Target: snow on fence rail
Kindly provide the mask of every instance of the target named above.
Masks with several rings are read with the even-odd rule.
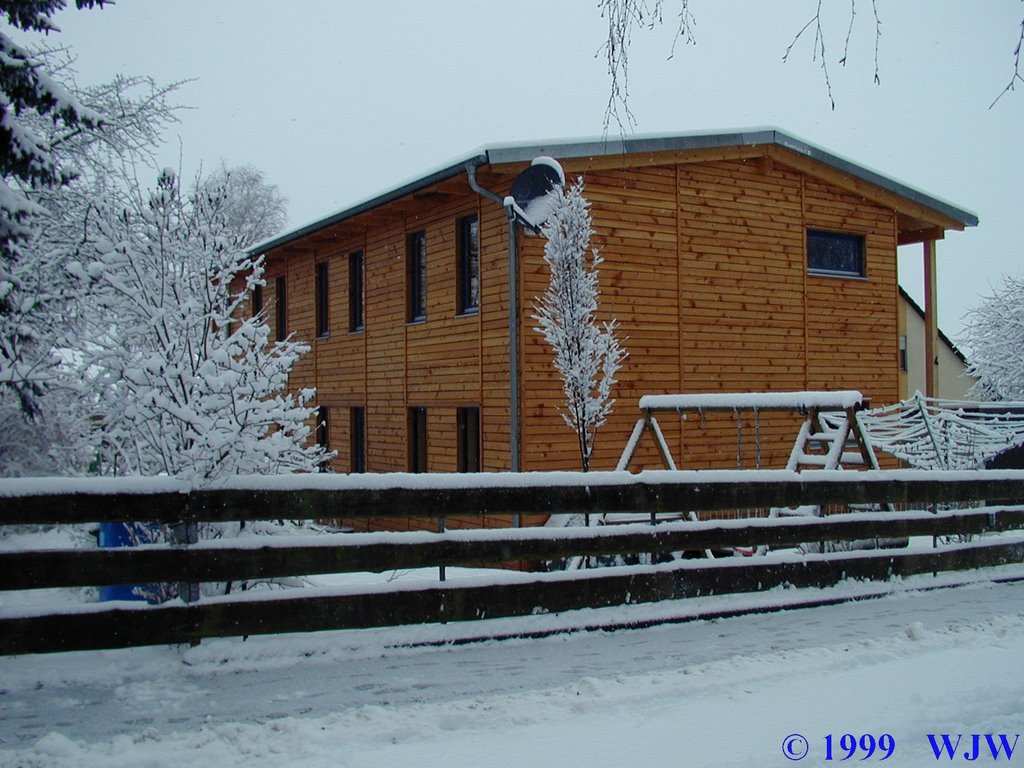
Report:
[[[697,509],[790,504],[979,501],[1008,503],[1024,499],[1024,472],[819,472],[801,475],[776,471],[678,472],[450,476],[252,479],[205,491],[134,486],[123,494],[109,481],[60,484],[0,481],[0,525],[138,520],[195,521],[405,516],[626,511],[653,513]],[[0,654],[191,642],[206,637],[292,632],[512,616],[765,589],[780,585],[829,587],[845,578],[880,578],[1024,562],[1024,540],[1018,537],[924,551],[889,551],[676,561],[664,564],[509,577],[500,573],[416,589],[393,584],[358,588],[251,593],[160,605],[93,604],[48,615],[19,615],[9,610],[0,612]],[[1017,530],[1024,527],[1024,508],[1003,507],[940,513],[865,513],[797,520],[759,520],[617,526],[605,529],[512,529],[422,533],[343,534],[261,542],[207,542],[186,546],[153,545],[127,549],[0,552],[0,590],[155,581],[212,581],[346,571],[383,571],[413,567],[522,560],[546,561],[572,556],[699,551],[709,548]]]

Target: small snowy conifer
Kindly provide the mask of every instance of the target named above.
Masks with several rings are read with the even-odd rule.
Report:
[[[1024,400],[1024,277],[1005,276],[1001,287],[983,299],[979,305],[967,315],[967,323],[962,341],[970,351],[970,362],[967,373],[979,379],[972,389],[973,394],[985,400]]]
[[[579,179],[567,191],[558,185],[549,193],[552,197],[551,215],[542,229],[546,239],[544,259],[550,269],[550,283],[543,297],[535,301],[533,318],[539,325],[534,329],[543,335],[553,352],[553,363],[561,378],[565,400],[560,409],[563,420],[577,435],[582,469],[588,472],[597,431],[605,422],[614,405],[611,394],[617,372],[627,355],[615,335],[617,320],[599,323],[596,318],[599,294],[598,267],[603,262],[598,253],[590,250],[590,239],[593,233],[589,204],[583,195],[583,181]]]

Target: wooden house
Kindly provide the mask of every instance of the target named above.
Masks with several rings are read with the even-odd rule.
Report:
[[[318,438],[337,452],[334,471],[479,471],[579,469],[574,436],[559,417],[560,384],[530,314],[549,277],[542,259],[544,240],[510,224],[502,202],[515,178],[537,155],[557,158],[570,181],[582,176],[597,232],[592,244],[601,252],[601,314],[618,318],[629,354],[616,389],[617,409],[599,433],[592,468],[613,469],[638,413],[636,403],[641,394],[857,389],[881,405],[900,398],[897,244],[922,243],[934,277],[935,240],[978,222],[976,216],[777,130],[487,148],[400,187],[264,243],[267,282],[261,298],[280,337],[293,333],[313,347],[292,373],[293,387],[315,386],[324,424]],[[684,467],[784,464],[793,440],[792,427],[774,417],[763,422],[671,423],[663,426]],[[510,327],[515,326],[517,370],[510,378]],[[655,465],[655,451],[642,449],[634,466]],[[510,286],[510,258],[518,269]]]

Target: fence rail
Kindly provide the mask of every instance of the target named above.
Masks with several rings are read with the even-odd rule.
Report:
[[[175,581],[221,581],[349,571],[382,571],[420,567],[638,553],[692,552],[729,547],[784,546],[807,542],[1002,532],[1024,529],[1024,509],[1008,505],[1024,498],[1024,472],[818,472],[801,475],[775,471],[703,472],[618,473],[347,478],[307,478],[274,484],[263,480],[240,481],[240,487],[191,492],[156,486],[111,483],[55,482],[40,494],[38,482],[0,481],[0,525],[156,520],[164,522],[459,515],[478,514],[638,512],[642,513],[815,504],[1000,502],[984,509],[936,513],[858,513],[820,518],[623,525],[603,528],[454,531],[442,534],[343,534],[287,540],[208,542],[185,546],[157,545],[105,550],[79,549],[0,552],[0,590]],[[508,583],[462,584],[447,582],[413,589],[394,585],[361,593],[297,590],[151,606],[89,605],[57,615],[0,615],[0,653],[23,653],[185,642],[211,637],[351,628],[522,615],[770,588],[779,585],[828,587],[846,578],[875,579],[1024,562],[1024,538],[996,538],[928,551],[862,551],[819,555],[676,561],[659,565],[531,575]]]
[[[39,481],[0,481],[0,525],[108,522],[154,521],[230,522],[281,519],[377,518],[533,514],[573,512],[589,514],[629,512],[660,513],[811,505],[885,503],[948,503],[984,500],[1001,503],[1024,498],[1024,470],[949,472],[911,470],[850,472],[826,471],[799,474],[783,470],[699,471],[651,471],[632,474],[623,472],[448,475],[305,476],[287,483],[259,478],[239,480],[234,487],[192,491],[169,482],[155,484],[117,483],[107,480],[56,480],[44,493],[32,492],[44,485]]]

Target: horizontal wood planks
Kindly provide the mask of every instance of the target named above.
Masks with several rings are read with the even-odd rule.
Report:
[[[641,394],[856,388],[878,405],[898,400],[896,270],[897,213],[858,195],[856,185],[841,188],[797,169],[797,163],[765,162],[746,150],[650,162],[568,162],[569,177],[582,172],[594,219],[594,245],[602,254],[600,319],[617,318],[629,357],[619,375],[616,409],[599,434],[592,466],[601,470],[614,466],[639,413],[635,406]],[[367,463],[369,471],[405,470],[409,465],[408,407],[421,406],[428,410],[428,470],[451,471],[456,463],[456,408],[469,406],[481,408],[483,470],[509,469],[508,224],[502,207],[450,182],[437,193],[398,201],[369,216],[346,223],[336,236],[317,236],[311,249],[285,245],[268,270],[268,301],[273,299],[273,276],[287,270],[291,330],[312,342],[313,351],[294,372],[292,386],[318,386],[318,400],[340,413],[331,432],[339,472],[350,467],[347,407],[367,407]],[[564,395],[542,338],[533,329],[532,304],[548,285],[542,238],[519,233],[522,466],[527,470],[579,468],[575,439],[558,410]],[[662,427],[678,461],[684,467],[783,466],[799,426],[799,416],[746,414],[687,421],[663,419]],[[863,280],[808,275],[805,232],[810,228],[865,236],[867,273]],[[457,315],[456,221],[471,213],[479,216],[481,289],[478,313]],[[426,321],[407,323],[406,241],[415,231],[425,231],[427,259]],[[365,331],[348,333],[348,253],[365,251]],[[327,260],[330,274],[330,335],[314,340],[314,264]],[[500,196],[506,194],[512,178],[481,167],[481,182]],[[653,445],[641,445],[633,468],[661,466]]]

